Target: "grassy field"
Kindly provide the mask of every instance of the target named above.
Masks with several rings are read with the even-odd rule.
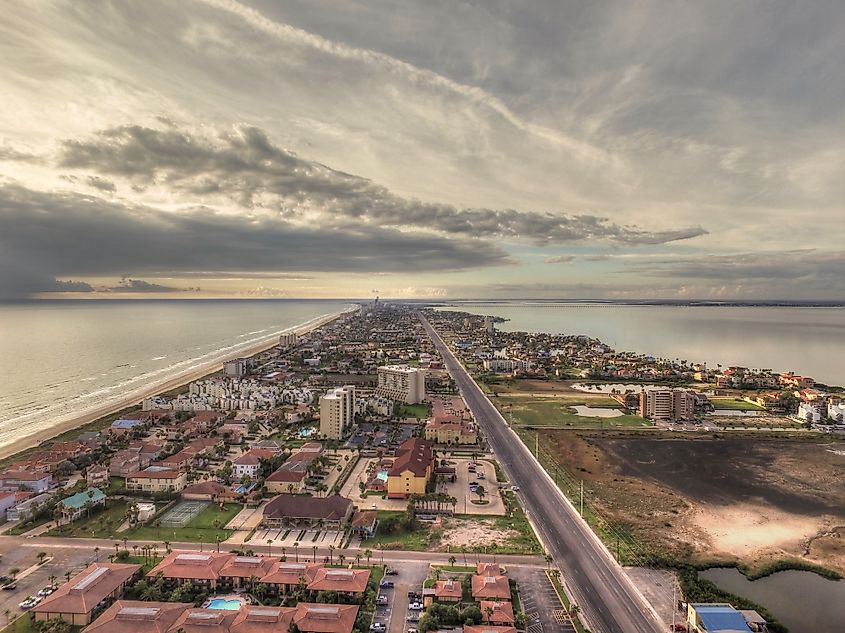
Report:
[[[92,512],[89,517],[84,516],[78,520],[49,530],[45,535],[50,536],[75,537],[82,538],[116,538],[125,536],[125,534],[118,533],[117,530],[125,519],[129,507],[128,502],[121,500],[111,500],[104,510]]]
[[[396,549],[410,551],[424,551],[430,548],[433,529],[428,524],[417,522],[417,527],[414,531],[398,530],[386,534],[379,530],[373,538],[363,540],[362,544],[365,548],[376,549]],[[401,518],[406,513],[397,511],[379,511],[379,518],[380,522],[393,518]]]
[[[597,406],[594,402],[581,399],[572,402],[549,398],[518,398],[499,397],[496,403],[503,415],[512,425],[521,427],[560,428],[604,428],[627,427],[651,427],[651,423],[638,416],[630,415],[623,415],[611,418],[604,418],[578,415],[570,407],[575,405],[587,403],[592,406]],[[614,402],[615,407],[618,408],[618,404]]]
[[[0,631],[0,633],[38,633],[39,630],[34,623],[32,614],[24,613],[19,616],[17,620],[13,621]]]
[[[404,418],[408,418],[427,419],[431,414],[431,405],[423,403],[418,404],[402,404],[399,408],[399,417]]]
[[[242,508],[241,504],[231,504],[225,504],[222,510],[216,505],[212,504],[207,507],[184,528],[178,528],[143,526],[129,530],[121,535],[130,539],[156,541],[176,541],[213,543],[218,539],[222,542],[231,536],[232,531],[223,528]]]
[[[755,404],[746,401],[733,398],[710,398],[711,402],[716,409],[746,411],[761,411],[763,408]]]

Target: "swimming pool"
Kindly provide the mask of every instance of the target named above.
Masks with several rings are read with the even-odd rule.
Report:
[[[217,598],[211,600],[206,607],[210,609],[229,610],[239,610],[242,604],[242,601],[238,599],[229,599]]]
[[[388,478],[388,471],[386,470],[381,470],[383,471],[379,471],[376,475],[376,478],[384,482],[386,482]]]

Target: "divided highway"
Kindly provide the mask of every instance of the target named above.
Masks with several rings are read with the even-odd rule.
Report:
[[[420,318],[478,423],[512,483],[519,486],[522,503],[555,562],[564,572],[567,582],[593,633],[656,633],[665,629],[620,567],[567,500],[521,440],[514,434],[498,411],[472,379],[421,313]]]

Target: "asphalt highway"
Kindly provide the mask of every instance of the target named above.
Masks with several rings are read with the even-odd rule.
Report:
[[[656,633],[666,629],[611,555],[523,443],[509,427],[498,411],[473,380],[424,317],[419,316],[470,409],[511,482],[519,487],[520,500],[552,557],[564,574],[567,584],[593,633]]]

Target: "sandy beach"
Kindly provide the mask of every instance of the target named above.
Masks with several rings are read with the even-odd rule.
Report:
[[[312,331],[342,316],[346,312],[338,312],[313,320],[302,325],[280,331],[262,343],[230,353],[191,369],[158,381],[153,381],[143,387],[132,391],[122,396],[108,401],[99,406],[58,418],[52,426],[25,436],[15,441],[0,447],[0,459],[5,459],[27,449],[34,448],[51,439],[66,432],[93,422],[101,418],[139,404],[146,398],[187,384],[202,377],[222,369],[223,363],[230,359],[253,356],[278,345],[278,335],[284,332],[294,332],[302,334]]]

